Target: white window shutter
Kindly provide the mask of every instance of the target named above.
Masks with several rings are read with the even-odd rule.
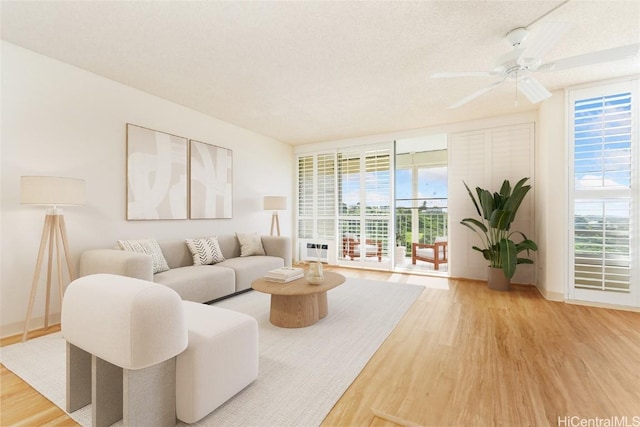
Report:
[[[533,203],[535,190],[533,173],[534,123],[529,123],[449,134],[449,216],[450,216],[449,235],[450,236],[450,270],[452,276],[486,280],[488,263],[480,253],[472,249],[472,245],[481,246],[479,238],[470,230],[459,222],[466,217],[478,218],[478,214],[463,184],[465,181],[476,198],[476,187],[498,192],[504,179],[509,179],[512,185],[522,178],[529,177],[529,182],[534,188],[527,195],[519,210],[512,229],[523,232],[529,238],[534,239]],[[519,265],[512,281],[513,283],[535,283],[535,267],[530,265]],[[535,258],[535,253],[531,253],[530,258]]]

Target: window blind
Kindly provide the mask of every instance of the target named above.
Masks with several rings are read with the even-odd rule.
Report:
[[[309,239],[315,238],[330,239],[335,238],[336,169],[335,153],[319,153],[321,154],[303,155],[298,157],[297,175],[298,179],[298,238]]]
[[[630,293],[632,270],[631,247],[632,241],[631,226],[637,216],[633,211],[632,188],[632,154],[633,127],[632,118],[632,93],[627,91],[618,93],[581,97],[579,91],[573,101],[572,120],[574,201],[573,199],[573,267],[575,289],[625,293]]]
[[[314,203],[313,199],[314,163],[314,156],[302,156],[298,158],[297,172],[298,190],[298,198],[297,202],[298,210],[298,238],[309,238],[313,237],[313,217]]]
[[[382,249],[383,255],[388,255],[389,245],[389,232],[391,197],[391,150],[387,148],[371,149],[346,150],[338,153],[338,195],[339,217],[338,230],[340,236],[352,235],[362,239],[382,242]]]

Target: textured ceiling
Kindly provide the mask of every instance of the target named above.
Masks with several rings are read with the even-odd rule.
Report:
[[[531,23],[563,1],[292,2],[185,2],[1,1],[2,39],[257,132],[296,145],[435,125],[535,109],[522,95],[514,108],[515,86],[509,83],[453,111],[445,107],[494,81],[489,78],[431,79],[427,76],[440,71],[490,71],[498,57],[512,48],[502,39],[508,30]],[[530,27],[532,38],[542,22],[560,21],[572,23],[571,29],[544,58],[550,60],[640,42],[640,1],[571,1]],[[636,59],[536,75],[539,81],[552,90],[587,82],[640,73],[640,60]]]

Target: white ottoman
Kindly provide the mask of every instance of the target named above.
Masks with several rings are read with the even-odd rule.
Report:
[[[253,317],[237,312],[192,302],[182,301],[188,330],[188,348],[178,356],[176,363],[176,413],[179,420],[188,423],[193,423],[203,418],[256,379],[258,372],[258,325]]]
[[[99,427],[109,425],[123,418],[125,426],[175,426],[175,356],[187,347],[187,331],[182,302],[178,294],[170,288],[147,281],[109,274],[98,274],[83,277],[72,282],[66,290],[62,307],[62,333],[67,342],[67,411],[71,412],[92,402],[92,424]]]

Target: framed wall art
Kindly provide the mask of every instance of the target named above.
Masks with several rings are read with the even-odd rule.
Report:
[[[233,176],[232,157],[232,150],[190,139],[190,219],[225,219],[232,218],[232,180]]]
[[[126,138],[127,154],[127,220],[152,220],[187,219],[188,200],[187,195],[187,158],[188,142],[185,138],[154,130],[131,124],[127,124],[127,134]]]

